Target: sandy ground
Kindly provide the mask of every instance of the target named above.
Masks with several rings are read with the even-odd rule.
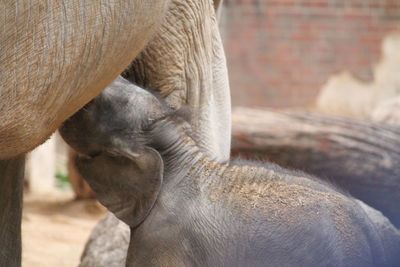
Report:
[[[70,194],[58,195],[36,196],[24,195],[24,206],[22,226],[23,252],[22,267],[69,267],[78,265],[80,256],[86,241],[92,229],[105,212],[104,208],[95,201],[75,201]]]

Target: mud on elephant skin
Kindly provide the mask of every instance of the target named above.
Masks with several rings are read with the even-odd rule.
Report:
[[[302,173],[290,171],[268,163],[241,162],[228,164],[218,163],[201,150],[191,136],[191,128],[187,122],[150,93],[120,78],[62,126],[61,133],[65,140],[81,154],[77,161],[78,169],[91,185],[102,203],[121,220],[131,227],[130,243],[127,254],[126,266],[397,266],[400,262],[400,232],[382,214],[326,183]]]

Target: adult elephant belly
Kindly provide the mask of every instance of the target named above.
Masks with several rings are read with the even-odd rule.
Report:
[[[185,105],[189,107],[192,113],[192,123],[199,145],[214,158],[221,162],[228,161],[230,151],[231,117],[230,94],[226,62],[212,1],[203,0],[199,1],[182,1],[176,0],[170,7],[159,31],[124,74],[124,77],[145,88],[150,88],[158,91],[172,107],[179,108]],[[124,265],[130,237],[130,230],[128,226],[119,220],[112,214],[108,214],[94,229],[82,255],[80,267],[100,266],[115,267],[120,267]]]
[[[57,1],[49,1],[5,0],[0,6],[0,129],[0,159],[7,159],[29,151],[44,141],[61,123],[95,96],[123,71],[132,60],[143,48],[158,27],[165,12],[168,0],[143,1],[139,0],[124,0],[110,1],[106,0],[86,1],[69,0]]]

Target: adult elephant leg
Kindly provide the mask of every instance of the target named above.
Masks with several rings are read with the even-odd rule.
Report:
[[[124,77],[144,88],[150,88],[158,91],[171,107],[178,109],[183,106],[188,106],[192,114],[192,119],[191,123],[197,136],[197,142],[211,156],[221,162],[229,161],[231,133],[231,111],[230,92],[225,55],[218,27],[218,22],[216,16],[216,8],[219,8],[222,1],[198,0],[173,0],[158,33],[140,54],[125,73]]]
[[[21,258],[21,225],[22,203],[22,198],[25,155],[13,159],[0,161],[0,240],[0,267],[9,267],[20,266]]]

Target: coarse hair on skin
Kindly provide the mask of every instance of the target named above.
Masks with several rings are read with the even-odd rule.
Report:
[[[353,197],[348,191],[341,187],[333,180],[326,177],[323,179],[310,174],[304,171],[296,169],[291,169],[287,167],[283,167],[276,163],[262,159],[261,157],[249,160],[239,156],[231,159],[230,165],[241,166],[251,166],[269,169],[284,174],[293,176],[302,177],[308,178],[321,184],[333,189],[338,192],[348,197]]]

